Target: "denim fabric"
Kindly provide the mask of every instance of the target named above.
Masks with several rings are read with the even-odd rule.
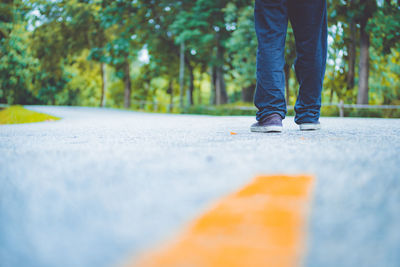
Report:
[[[254,13],[255,19],[255,28],[258,40],[257,59],[257,82],[254,103],[258,110],[256,117],[258,121],[273,113],[278,113],[284,118],[286,114],[284,65],[284,51],[288,20],[290,20],[295,35],[297,57],[295,63],[295,72],[300,86],[295,108],[296,115],[295,120],[296,124],[317,122],[320,115],[322,85],[325,73],[327,50],[327,29],[326,0],[256,0]]]

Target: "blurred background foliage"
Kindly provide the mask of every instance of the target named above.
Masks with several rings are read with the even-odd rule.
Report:
[[[255,87],[255,72],[257,41],[254,30],[253,12],[254,0],[130,0],[3,0],[0,4],[0,104],[43,104],[121,107],[162,112],[187,112],[223,114],[230,114],[229,107],[251,105]],[[323,96],[323,103],[344,103],[400,105],[400,9],[398,0],[328,0],[329,45],[328,60]],[[285,66],[287,103],[294,105],[298,87],[293,68],[296,55],[293,33],[289,27],[286,45],[286,62]],[[393,116],[392,111],[382,111],[384,116]],[[325,114],[335,115],[336,111],[326,109]],[[249,111],[236,111],[246,115]]]

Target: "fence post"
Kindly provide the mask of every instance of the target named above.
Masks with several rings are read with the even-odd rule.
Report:
[[[338,107],[339,107],[339,115],[340,117],[344,117],[344,105],[343,100],[340,100]]]

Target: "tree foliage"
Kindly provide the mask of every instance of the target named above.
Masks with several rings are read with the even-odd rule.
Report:
[[[254,34],[253,0],[180,0],[176,1],[166,0],[51,0],[4,0],[0,5],[0,103],[34,103],[95,106],[104,105],[146,108],[150,102],[153,110],[169,111],[177,110],[179,101],[184,101],[186,105],[210,103],[217,104],[239,101],[251,102],[254,93],[257,40]],[[329,44],[327,69],[323,95],[323,102],[333,102],[342,100],[347,103],[362,102],[391,104],[400,102],[400,70],[400,11],[398,1],[392,0],[344,0],[340,1],[328,0]],[[287,102],[293,104],[299,87],[292,69],[296,54],[294,37],[289,26],[285,52],[285,66]],[[179,95],[179,68],[184,67],[184,76],[181,82],[185,90]]]

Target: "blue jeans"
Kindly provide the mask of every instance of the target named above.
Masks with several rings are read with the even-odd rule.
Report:
[[[257,61],[257,82],[254,103],[258,110],[256,118],[260,120],[271,114],[278,113],[283,119],[286,114],[284,62],[285,43],[288,21],[290,20],[295,36],[297,58],[295,62],[295,68],[296,76],[300,86],[295,108],[296,115],[295,120],[296,124],[317,122],[320,114],[322,85],[325,73],[327,50],[327,27],[326,0],[256,0],[254,13],[255,19],[255,28],[258,40]]]

